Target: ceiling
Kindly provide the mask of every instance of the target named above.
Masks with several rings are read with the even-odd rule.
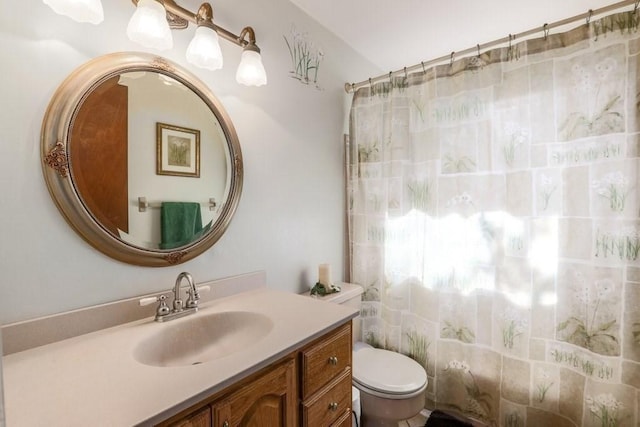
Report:
[[[532,1],[516,0],[289,0],[348,44],[383,72],[394,71],[436,58],[448,55],[453,51],[460,51],[514,34],[540,27],[542,32],[543,25],[586,13],[590,9],[596,9],[616,2],[609,0],[538,0]],[[368,76],[353,76],[363,80]]]

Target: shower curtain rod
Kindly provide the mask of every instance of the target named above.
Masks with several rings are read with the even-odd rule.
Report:
[[[624,0],[619,2],[593,10],[592,8],[585,13],[548,24],[545,24],[541,27],[533,29],[498,39],[482,45],[482,48],[485,49],[504,44],[541,32],[546,35],[550,29],[556,28],[562,26],[584,19],[587,25],[594,15],[598,15],[630,5],[635,4],[633,12],[638,10],[640,0]],[[453,52],[449,55],[442,56],[437,58],[385,74],[356,83],[345,83],[345,90],[347,93],[354,92],[358,89],[388,79],[397,74],[405,74],[422,69],[424,71],[427,67],[448,61],[452,61],[455,55],[464,56],[471,53],[479,52],[481,45],[478,45],[459,52]]]

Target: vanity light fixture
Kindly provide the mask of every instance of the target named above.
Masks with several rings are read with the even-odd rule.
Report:
[[[223,63],[223,58],[219,43],[219,38],[212,21],[212,7],[207,3],[203,3],[197,13],[197,27],[193,38],[187,48],[186,57],[188,62],[201,68],[212,70],[222,69]]]
[[[249,34],[249,42],[244,48],[241,56],[241,60],[236,73],[236,81],[241,84],[249,86],[258,86],[265,85],[267,82],[266,72],[262,63],[260,54],[260,50],[255,44],[255,35],[251,27],[246,27],[241,34],[241,38],[243,38],[245,32]]]
[[[103,12],[103,8],[100,0],[43,0],[43,3],[47,5],[57,13],[68,17],[78,22],[88,22],[94,24],[98,24],[103,21],[104,17]]]
[[[166,14],[165,10],[161,4],[154,0],[139,0],[136,9],[127,26],[127,35],[129,39],[146,47],[161,50],[167,50],[173,48],[173,40],[170,27],[166,19]]]
[[[129,22],[127,33],[130,39],[147,47],[158,49],[168,49],[172,47],[172,38],[170,29],[186,29],[191,22],[197,26],[194,36],[187,49],[186,55],[187,61],[198,67],[213,70],[222,68],[223,62],[222,53],[218,41],[221,37],[243,48],[241,59],[236,75],[236,79],[238,83],[249,86],[260,86],[266,84],[267,80],[266,74],[260,55],[260,49],[256,46],[255,31],[250,27],[245,27],[238,36],[225,29],[214,24],[212,6],[208,3],[203,3],[195,14],[180,6],[173,0],[131,0],[136,6],[136,11]]]

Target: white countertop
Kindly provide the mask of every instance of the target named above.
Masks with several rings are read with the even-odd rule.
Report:
[[[197,313],[165,323],[156,322],[151,318],[122,325],[9,355],[3,358],[6,427],[55,426],[114,426],[149,425],[162,420],[266,366],[298,347],[307,343],[357,315],[356,309],[290,293],[266,289],[260,289],[212,301],[202,306]],[[155,367],[142,364],[133,358],[133,350],[140,341],[170,324],[175,325],[192,317],[222,311],[250,311],[266,315],[274,322],[273,328],[265,338],[240,351],[213,361],[191,366],[175,367]]]

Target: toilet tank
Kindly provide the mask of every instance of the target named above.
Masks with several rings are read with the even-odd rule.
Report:
[[[322,301],[345,305],[361,310],[361,305],[363,290],[362,286],[355,284],[342,282],[335,284],[340,287],[341,291],[323,296],[317,295],[311,297]],[[352,337],[354,342],[362,340],[361,333],[361,321],[360,316],[353,319],[353,333]],[[304,293],[308,296],[310,296],[310,290]]]

